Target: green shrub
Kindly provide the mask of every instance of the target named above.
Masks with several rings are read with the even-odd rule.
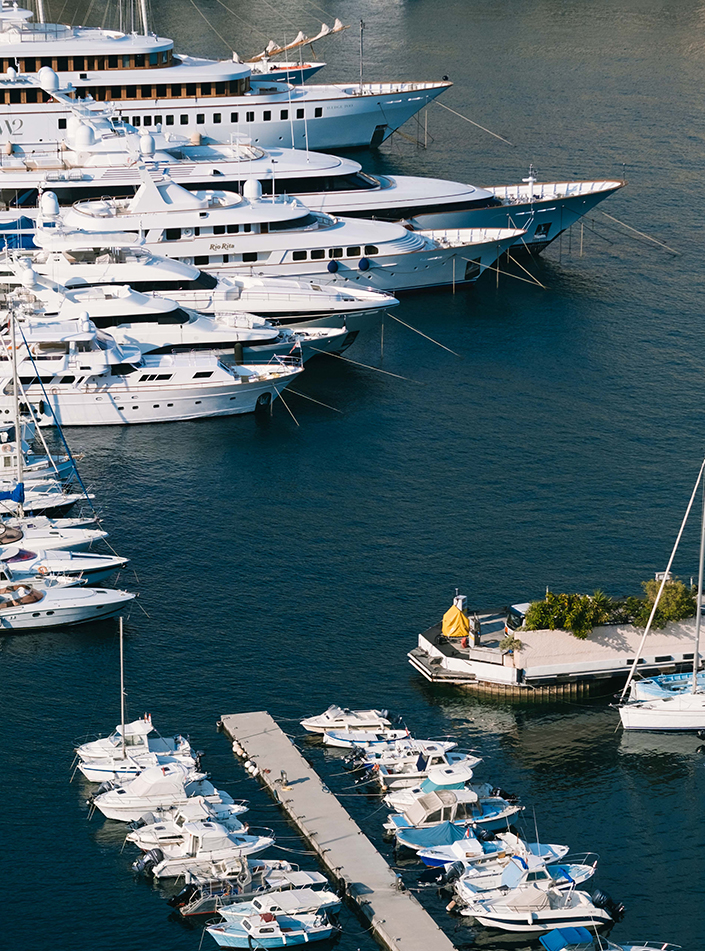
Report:
[[[522,642],[511,633],[510,633],[500,641],[499,647],[502,652],[516,652],[521,651],[523,646]]]
[[[669,623],[696,616],[696,588],[690,588],[677,578],[666,583],[653,622],[653,627],[662,628]],[[660,587],[660,581],[651,580],[641,583],[647,597],[642,600],[642,609],[634,618],[634,624],[645,627]]]

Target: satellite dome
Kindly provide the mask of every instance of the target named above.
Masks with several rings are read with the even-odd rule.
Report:
[[[57,217],[60,213],[60,208],[57,196],[53,191],[46,191],[41,195],[40,202],[40,209],[43,216],[48,217]]]
[[[21,272],[21,282],[23,286],[28,289],[34,287],[37,282],[37,275],[33,268],[27,267]]]
[[[249,179],[245,181],[243,189],[243,194],[245,198],[251,201],[259,201],[262,197],[262,187],[260,182],[255,179]]]
[[[43,89],[49,92],[54,92],[58,90],[60,85],[59,78],[56,72],[51,67],[45,66],[38,71],[38,80]]]
[[[148,133],[146,133],[142,135],[141,134],[139,142],[141,154],[144,156],[150,156],[154,155],[155,149],[155,141],[152,135]]]
[[[95,134],[93,129],[91,126],[82,122],[77,125],[74,137],[74,145],[76,149],[87,149],[92,147],[95,143]]]

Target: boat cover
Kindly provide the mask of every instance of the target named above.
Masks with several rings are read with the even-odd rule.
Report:
[[[463,637],[468,637],[470,623],[469,619],[457,606],[453,605],[446,611],[443,617],[442,624],[442,635],[450,638]]]
[[[425,829],[414,829],[400,830],[397,834],[398,841],[413,848],[431,848],[444,845],[449,845],[463,838],[466,833],[466,829],[449,822],[444,822]]]
[[[591,934],[585,927],[566,927],[553,930],[542,936],[539,939],[546,951],[561,951],[565,948],[570,947],[586,946],[591,949],[595,946]]]
[[[550,907],[549,897],[546,891],[533,884],[528,884],[520,886],[514,890],[510,897],[506,902],[507,907],[516,912],[533,911],[538,911],[546,909]]]

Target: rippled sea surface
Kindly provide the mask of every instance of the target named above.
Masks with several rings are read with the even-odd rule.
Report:
[[[273,826],[288,849],[304,846],[239,767],[214,722],[224,713],[267,708],[297,735],[297,719],[329,704],[390,706],[420,735],[453,734],[461,747],[482,750],[478,775],[522,795],[529,833],[602,856],[596,883],[627,905],[627,916],[611,933],[615,940],[659,939],[697,950],[703,882],[703,756],[694,737],[625,737],[607,704],[518,707],[427,687],[405,661],[418,633],[440,617],[458,585],[477,606],[538,597],[546,587],[631,594],[666,561],[703,452],[703,69],[705,58],[705,6],[694,2],[578,0],[405,2],[227,3],[205,0],[198,8],[222,37],[244,54],[338,16],[353,28],[319,49],[328,62],[320,81],[355,79],[359,71],[357,22],[364,17],[366,79],[438,79],[447,74],[455,84],[440,101],[512,142],[510,147],[436,105],[429,110],[429,148],[395,135],[377,154],[358,153],[368,170],[431,175],[482,184],[516,183],[534,162],[541,180],[626,178],[630,184],[589,216],[581,257],[577,229],[529,266],[546,289],[509,277],[483,279],[475,288],[406,297],[397,313],[402,320],[461,354],[455,357],[392,320],[385,322],[383,360],[378,330],[358,340],[348,356],[412,382],[328,358],[312,363],[297,388],[341,412],[289,395],[298,426],[279,403],[270,419],[239,418],[157,427],[69,431],[71,445],[86,452],[81,472],[98,498],[114,547],[132,560],[120,581],[141,594],[125,625],[129,715],[151,711],[160,730],[189,732],[219,786],[253,800],[253,822]],[[198,949],[201,935],[170,920],[160,891],[133,877],[119,825],[87,818],[87,785],[69,777],[75,739],[111,729],[120,716],[117,627],[106,626],[0,639],[0,727],[3,748],[2,817],[3,945],[13,949]],[[153,0],[153,27],[193,55],[230,55],[190,0]],[[375,799],[355,794],[337,758],[302,740],[329,783],[376,841],[383,816]],[[449,917],[433,892],[420,895],[457,944],[499,947],[512,943]],[[352,914],[345,912],[341,951],[375,947]],[[687,531],[675,568],[685,578],[696,572],[696,526]],[[67,4],[63,18],[100,23],[102,11]],[[676,255],[617,226],[602,210],[680,252]]]

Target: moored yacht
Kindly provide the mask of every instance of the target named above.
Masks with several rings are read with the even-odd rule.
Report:
[[[0,587],[0,630],[24,631],[67,626],[113,617],[125,608],[135,595],[125,591],[84,587],[61,586],[41,588],[23,584]]]
[[[299,85],[253,76],[251,67],[233,60],[219,61],[175,54],[173,40],[152,34],[143,15],[144,34],[31,21],[32,12],[4,0],[0,9],[0,69],[4,75],[0,84],[0,117],[5,118],[0,136],[3,141],[32,140],[52,141],[66,126],[70,113],[27,77],[38,74],[43,85],[51,86],[46,70],[57,73],[55,85],[72,83],[78,97],[113,103],[142,128],[163,125],[202,135],[226,137],[233,133],[245,134],[258,144],[317,149],[376,146],[450,86],[449,82],[405,82]]]
[[[263,197],[258,182],[246,182],[244,195],[218,190],[188,192],[165,175],[155,182],[144,167],[140,169],[142,184],[133,198],[80,201],[61,215],[52,192],[43,194],[41,226],[49,231],[62,227],[77,231],[132,233],[135,241],[144,236],[145,246],[156,252],[219,274],[248,273],[366,286],[385,291],[412,290],[474,281],[525,233],[520,229],[461,229],[457,231],[412,232],[397,224],[334,217],[310,211],[297,200],[279,196]]]
[[[168,171],[172,180],[191,190],[210,189],[216,179],[220,188],[241,193],[248,181],[258,182],[263,195],[285,195],[299,199],[313,212],[394,222],[404,220],[415,230],[458,228],[518,228],[526,232],[517,242],[517,249],[540,251],[599,203],[626,184],[618,180],[537,182],[532,166],[522,184],[479,187],[454,181],[399,175],[373,175],[362,171],[361,165],[349,158],[280,148],[265,150],[249,142],[213,142],[194,144],[189,138],[161,128],[144,131],[116,121],[112,109],[91,107],[59,92],[52,93],[71,110],[71,118],[58,147],[42,143],[14,143],[10,155],[1,156],[0,200],[30,216],[40,188],[52,188],[62,205],[99,197],[129,198],[141,184],[134,157],[144,155]],[[6,225],[14,220],[12,214],[4,219]]]
[[[127,564],[128,559],[111,554],[102,554],[83,552],[40,550],[30,550],[17,546],[0,549],[0,565],[11,569],[15,578],[37,583],[47,575],[58,576],[68,579],[72,578],[84,583],[95,584],[102,582]]]
[[[80,232],[41,228],[33,236],[40,250],[22,250],[19,260],[39,273],[70,288],[115,284],[129,285],[135,290],[175,300],[182,306],[225,320],[245,312],[269,321],[272,325],[296,328],[338,328],[354,335],[369,325],[384,311],[398,305],[398,300],[389,294],[364,287],[339,287],[293,280],[239,274],[226,277],[205,272],[192,264],[154,254],[129,234]],[[19,283],[21,271],[11,253],[6,251],[0,255],[0,280],[11,285]]]
[[[93,519],[71,518],[51,518],[46,516],[32,517],[21,517],[11,516],[0,522],[0,546],[15,545],[19,543],[44,550],[69,551],[81,551],[89,548],[93,544],[108,537],[108,532],[98,527]]]
[[[257,406],[266,406],[303,370],[299,362],[289,363],[279,358],[270,364],[259,366],[227,366],[211,353],[179,353],[143,357],[138,347],[120,347],[106,332],[98,330],[85,313],[82,320],[33,320],[22,327],[22,342],[19,348],[19,377],[24,397],[32,403],[35,413],[49,424],[55,421],[62,425],[114,425],[171,421],[223,415],[237,415],[254,411]],[[0,352],[0,411],[13,400],[11,367]]]

